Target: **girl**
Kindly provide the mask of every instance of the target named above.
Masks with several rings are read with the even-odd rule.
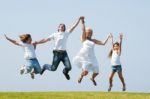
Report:
[[[36,46],[37,45],[32,43],[32,39],[30,34],[24,34],[19,36],[21,41],[22,42],[18,42],[16,41],[11,39],[5,35],[5,38],[12,43],[18,46],[21,46],[24,50],[24,57],[26,61],[25,66],[21,67],[20,72],[20,74],[23,74],[25,71],[25,73],[29,73],[31,74],[31,78],[34,79],[34,74],[38,74],[41,73],[41,68],[39,63],[36,57],[35,50]]]
[[[69,71],[70,71],[72,67],[71,66],[70,60],[66,49],[67,40],[69,36],[77,26],[79,24],[80,20],[83,17],[79,17],[78,19],[72,27],[67,30],[66,31],[66,27],[65,24],[60,24],[58,27],[58,32],[52,34],[47,38],[43,39],[39,41],[34,42],[37,44],[47,43],[46,42],[54,40],[55,46],[54,44],[53,54],[53,58],[52,65],[46,64],[44,65],[42,70],[41,75],[43,74],[45,70],[54,71],[56,71],[60,63],[60,62],[64,62],[63,63],[65,67],[63,70],[63,73],[67,80],[70,80]]]
[[[99,65],[95,56],[94,50],[94,46],[97,44],[98,45],[105,45],[107,42],[110,36],[111,35],[107,36],[107,37],[105,41],[101,41],[94,39],[92,39],[93,30],[90,28],[89,27],[85,28],[84,19],[83,17],[82,22],[82,28],[83,32],[82,37],[82,43],[83,45],[76,57],[73,60],[73,62],[81,68],[82,68],[82,72],[78,80],[78,83],[82,83],[81,82],[84,76],[86,76],[90,71],[93,72],[91,79],[91,80],[96,87],[97,84],[95,80],[95,78],[99,73]]]
[[[115,73],[118,72],[118,75],[121,81],[123,86],[122,91],[125,91],[126,89],[124,78],[122,74],[122,69],[120,59],[122,48],[122,42],[123,34],[120,34],[120,42],[118,43],[119,42],[113,43],[113,36],[112,39],[112,46],[113,44],[112,49],[109,54],[109,58],[111,59],[112,71],[112,72],[109,78],[109,86],[108,91],[111,91],[112,85],[113,87],[112,81],[113,83],[113,78]]]

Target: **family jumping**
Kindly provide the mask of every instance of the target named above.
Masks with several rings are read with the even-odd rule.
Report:
[[[42,75],[46,70],[51,71],[56,71],[61,61],[64,65],[64,68],[62,72],[67,80],[70,80],[70,77],[69,72],[71,71],[72,67],[67,51],[67,47],[66,46],[68,38],[70,35],[79,24],[80,22],[82,25],[82,32],[81,39],[82,47],[77,54],[73,59],[73,63],[77,66],[82,70],[78,79],[78,83],[81,83],[84,77],[88,75],[89,72],[93,72],[92,73],[90,80],[96,87],[97,83],[95,79],[99,73],[99,64],[96,57],[94,50],[95,45],[105,45],[110,39],[112,44],[112,48],[108,56],[110,59],[112,71],[109,78],[109,84],[108,91],[112,91],[111,90],[113,86],[113,78],[115,73],[117,72],[122,84],[122,91],[126,91],[126,86],[124,78],[122,72],[122,65],[120,61],[120,58],[122,50],[122,43],[123,35],[121,32],[119,36],[119,41],[114,43],[112,33],[109,33],[105,40],[99,40],[92,38],[93,32],[92,28],[88,27],[85,26],[85,18],[81,15],[76,21],[70,28],[66,29],[66,27],[64,23],[59,24],[57,31],[47,37],[37,41],[33,42],[32,43],[32,38],[30,34],[24,34],[19,36],[20,40],[21,41],[17,41],[12,39],[5,35],[4,35],[7,40],[14,44],[23,48],[24,52],[25,63],[23,67],[21,65],[20,74],[30,74],[32,79],[34,79],[35,74],[39,74]],[[51,41],[54,40],[53,57],[52,64],[45,64],[42,66],[40,65],[38,60],[36,56],[35,50],[37,45]]]

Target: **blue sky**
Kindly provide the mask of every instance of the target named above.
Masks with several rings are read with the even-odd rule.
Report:
[[[71,26],[76,19],[80,16],[85,16],[86,26],[90,26],[94,32],[93,38],[101,40],[105,39],[107,34],[111,32],[113,33],[115,40],[117,40],[119,32],[124,32],[123,46],[123,50],[121,58],[124,76],[127,84],[127,92],[150,92],[150,80],[148,76],[150,75],[150,65],[149,61],[150,47],[148,43],[150,42],[150,28],[149,30],[150,22],[150,15],[149,11],[150,7],[150,0],[0,0],[0,50],[1,48],[0,55],[1,55],[0,60],[1,65],[0,76],[1,81],[0,86],[0,91],[107,91],[108,85],[108,77],[111,71],[110,61],[107,56],[111,47],[110,41],[106,46],[96,46],[95,49],[96,56],[100,64],[100,75],[96,78],[98,85],[96,88],[89,79],[91,75],[84,78],[82,83],[78,85],[77,80],[81,70],[76,66],[72,64],[73,69],[70,73],[71,77],[71,81],[67,81],[62,73],[63,66],[62,62],[56,72],[45,72],[43,76],[37,75],[35,80],[31,80],[30,75],[20,75],[19,72],[20,66],[24,65],[23,52],[21,48],[13,45],[4,39],[3,34],[6,34],[10,37],[19,40],[18,35],[26,33],[30,33],[34,41],[47,37],[53,32],[57,31],[57,27],[59,23],[65,23],[67,27]],[[80,49],[82,45],[80,41],[81,32],[81,26],[80,24],[70,36],[68,40],[67,46],[67,50],[71,61]],[[52,53],[53,45],[53,41],[45,44],[38,46],[36,51],[40,64],[51,63],[53,55]],[[121,91],[122,87],[117,75],[114,78],[114,84],[113,91]]]

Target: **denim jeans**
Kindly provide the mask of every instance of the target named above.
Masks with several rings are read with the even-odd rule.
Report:
[[[34,69],[35,74],[41,73],[41,68],[39,63],[37,59],[35,58],[33,59],[26,59],[26,64],[25,62],[26,69],[26,73],[29,73]]]
[[[112,66],[112,72],[118,72],[118,73],[122,72],[122,66],[120,65],[115,65],[117,66]]]
[[[72,69],[70,61],[68,55],[66,51],[58,52],[60,51],[53,51],[53,58],[52,65],[46,64],[44,66],[45,69],[52,71],[56,71],[60,62],[64,62],[63,63],[65,67],[63,70],[63,73],[68,74],[68,72]]]

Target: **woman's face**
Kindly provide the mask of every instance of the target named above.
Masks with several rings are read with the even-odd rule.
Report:
[[[58,28],[59,31],[64,32],[65,30],[65,25],[64,24],[60,24]]]
[[[85,33],[86,31],[86,36],[87,38],[91,38],[93,33],[92,29],[90,28],[86,28]]]

